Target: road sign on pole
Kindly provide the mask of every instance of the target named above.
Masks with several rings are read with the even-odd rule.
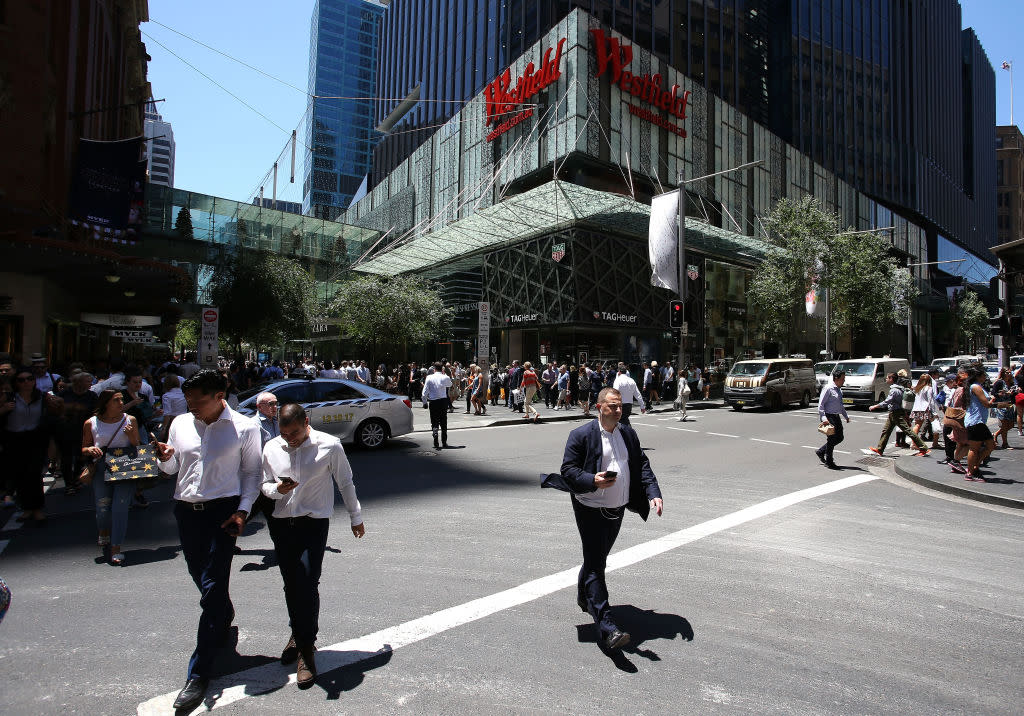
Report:
[[[219,322],[219,309],[215,307],[203,307],[200,312],[199,358],[198,363],[202,369],[217,369]]]

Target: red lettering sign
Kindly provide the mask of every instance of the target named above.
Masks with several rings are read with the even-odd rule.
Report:
[[[623,93],[682,120],[686,120],[686,111],[691,93],[688,89],[680,94],[680,85],[673,85],[669,91],[662,88],[662,78],[660,74],[636,76],[625,69],[631,63],[633,56],[632,46],[622,44],[618,39],[606,35],[602,29],[590,29],[594,39],[598,67],[594,78],[599,78],[610,69],[611,82],[618,85]],[[642,118],[677,134],[686,137],[686,130],[655,114],[629,102],[630,114]]]
[[[518,112],[519,106],[561,77],[559,67],[566,38],[561,38],[556,48],[548,48],[544,54],[539,72],[533,62],[529,63],[513,85],[510,67],[485,87],[486,115],[486,124],[499,123],[499,127],[487,137],[488,142],[527,117],[526,112]],[[515,122],[502,120],[516,111]],[[528,110],[532,114],[532,109]]]

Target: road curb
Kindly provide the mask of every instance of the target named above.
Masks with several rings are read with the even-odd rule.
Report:
[[[895,463],[895,472],[901,477],[917,484],[945,493],[989,504],[1024,510],[1024,500],[1016,499],[995,495],[937,481],[916,474],[902,467],[901,462],[905,459],[913,458],[898,458]]]

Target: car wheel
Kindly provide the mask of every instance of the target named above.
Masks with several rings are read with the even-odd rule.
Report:
[[[731,406],[733,410],[738,412],[741,411],[743,406],[733,404],[732,406]]]
[[[809,391],[804,391],[800,404],[800,408],[805,408],[809,407],[810,402],[811,398]]]
[[[781,398],[781,396],[777,394],[773,394],[770,399],[769,404],[769,410],[774,411],[779,411],[782,409],[783,405]]]
[[[377,449],[383,445],[388,435],[388,430],[387,426],[383,421],[376,419],[370,419],[362,423],[357,429],[355,436],[355,441],[360,447],[368,449]]]

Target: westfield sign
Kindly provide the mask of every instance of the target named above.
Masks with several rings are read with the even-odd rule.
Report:
[[[513,115],[517,108],[561,77],[560,65],[566,38],[561,38],[555,48],[549,48],[545,51],[539,70],[532,61],[526,67],[523,73],[513,82],[510,68],[493,80],[485,89],[486,113],[486,127],[495,122],[496,128],[487,135],[486,140],[491,141],[534,114],[534,109],[531,107]]]
[[[660,74],[635,75],[626,69],[633,59],[633,46],[621,44],[618,39],[608,36],[602,29],[589,29],[594,38],[597,63],[596,79],[610,71],[612,84],[617,84],[625,95],[622,99],[628,103],[630,113],[684,137],[686,131],[660,115],[629,102],[631,96],[655,109],[668,112],[670,116],[684,121],[691,92],[687,90],[680,93],[680,85],[673,85],[668,91],[662,87],[662,78]]]

